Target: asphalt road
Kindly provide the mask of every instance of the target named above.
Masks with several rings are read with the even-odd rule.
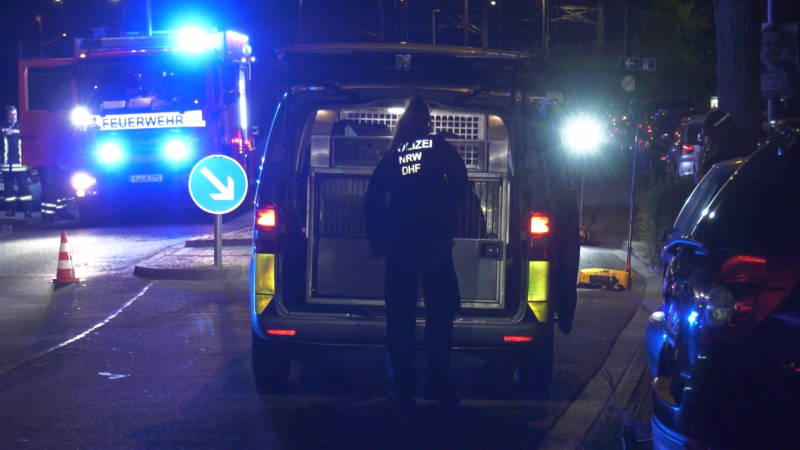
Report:
[[[568,336],[556,335],[555,377],[551,402],[520,401],[515,394],[510,367],[477,356],[456,355],[452,364],[463,404],[447,409],[424,402],[415,415],[399,415],[386,402],[385,358],[380,348],[332,351],[305,356],[295,362],[289,382],[265,394],[256,392],[249,368],[249,312],[245,279],[231,282],[148,281],[134,278],[127,269],[131,264],[190,236],[210,232],[205,225],[114,227],[70,232],[76,266],[87,268],[82,283],[56,289],[50,282],[58,249],[57,230],[30,230],[0,240],[0,370],[0,449],[168,448],[365,449],[384,448],[537,449],[546,431],[580,393],[586,382],[599,371],[615,339],[636,310],[643,287],[630,292],[581,291],[573,332]],[[624,264],[620,259],[601,250],[593,250],[585,264]]]

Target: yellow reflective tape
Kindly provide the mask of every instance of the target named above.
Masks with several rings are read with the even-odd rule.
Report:
[[[546,301],[548,298],[548,285],[549,265],[549,261],[529,261],[528,288],[528,295],[527,299],[529,302],[534,301]]]
[[[529,307],[536,316],[539,322],[547,322],[549,318],[548,286],[549,272],[549,261],[529,261],[528,288],[528,294],[527,299]]]
[[[255,255],[255,308],[257,314],[261,314],[266,308],[274,296],[275,290],[275,258],[273,254],[263,254],[259,253]]]
[[[549,302],[528,302],[528,305],[532,311],[536,316],[539,322],[543,323],[548,321],[549,315]]]
[[[271,301],[274,295],[263,295],[257,294],[255,299],[256,307],[256,313],[261,314],[266,308]]]
[[[273,254],[265,254],[259,253],[255,255],[255,290],[256,294],[264,294],[273,295],[275,292],[275,258]]]

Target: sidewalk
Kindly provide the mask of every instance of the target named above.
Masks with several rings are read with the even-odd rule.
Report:
[[[214,242],[213,235],[208,235],[193,239],[187,240],[185,244],[180,244],[169,248],[150,258],[135,265],[133,274],[139,277],[151,279],[184,280],[219,280],[247,278],[252,250],[253,229],[250,227],[222,234],[222,267],[214,267]]]

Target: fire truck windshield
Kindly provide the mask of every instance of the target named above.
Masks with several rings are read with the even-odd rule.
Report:
[[[77,81],[80,104],[97,113],[159,111],[182,111],[201,108],[205,105],[207,75],[207,60],[203,58],[191,58],[171,54],[138,55],[128,58],[112,57],[82,61],[78,69]]]

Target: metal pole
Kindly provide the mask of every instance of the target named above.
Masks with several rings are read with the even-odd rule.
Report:
[[[486,50],[489,46],[489,25],[488,16],[489,0],[483,0],[482,19],[482,47]]]
[[[146,0],[146,10],[147,22],[148,36],[152,36],[153,34],[152,23],[152,9],[151,0]]]
[[[636,116],[636,129],[634,146],[632,175],[631,180],[631,192],[630,197],[627,245],[627,251],[625,268],[629,281],[631,278],[631,266],[632,244],[633,216],[634,208],[635,186],[636,163],[639,144],[639,138],[638,140],[640,118]]]
[[[432,45],[436,45],[436,14],[441,11],[439,10],[441,9],[434,9],[432,12]]]
[[[772,122],[776,120],[776,103],[774,98],[771,95],[768,99],[768,121]],[[774,13],[774,7],[773,0],[768,0],[768,23],[773,25]]]
[[[579,225],[581,230],[584,228],[582,218],[583,220],[584,198],[584,177],[585,165],[582,157],[579,163],[580,177],[580,193],[579,216]]]
[[[463,19],[464,37],[464,46],[467,47],[469,46],[468,33],[469,21],[468,17],[469,11],[469,0],[464,0],[464,15]]]
[[[298,36],[297,43],[302,45],[303,41],[303,13],[302,15],[303,8],[303,4],[302,0],[299,0],[299,8],[298,15],[299,13],[298,20],[299,24],[298,29]]]
[[[222,267],[222,234],[221,230],[222,226],[222,214],[215,214],[214,231],[214,267]]]
[[[549,51],[547,27],[547,0],[542,0],[542,54],[544,58],[549,58]]]

